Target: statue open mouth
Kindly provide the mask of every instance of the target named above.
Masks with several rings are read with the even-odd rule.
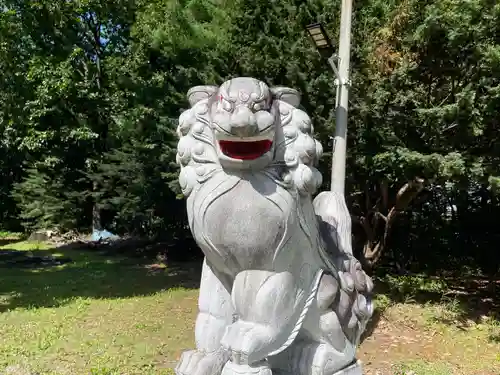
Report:
[[[219,143],[220,149],[224,155],[234,159],[245,160],[253,160],[258,158],[268,152],[271,148],[273,142],[270,140],[244,141],[236,141],[220,140]]]

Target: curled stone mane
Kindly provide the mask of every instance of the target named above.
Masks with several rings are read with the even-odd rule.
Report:
[[[278,100],[275,104],[277,105],[279,113],[281,128],[281,132],[278,132],[278,144],[275,156],[275,162],[283,162],[286,166],[288,171],[284,173],[283,180],[287,183],[294,184],[300,193],[309,195],[315,193],[322,183],[322,175],[315,167],[323,152],[321,144],[313,138],[313,126],[310,117],[303,111],[283,101]]]
[[[177,131],[179,137],[178,150],[176,159],[181,168],[179,179],[182,192],[185,196],[189,196],[196,185],[203,182],[210,177],[213,172],[220,168],[218,162],[214,144],[214,136],[210,124],[208,105],[210,98],[202,100],[181,114]]]

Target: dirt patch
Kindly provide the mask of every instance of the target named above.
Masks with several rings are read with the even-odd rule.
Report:
[[[436,355],[435,340],[436,332],[420,331],[413,327],[411,322],[406,325],[396,324],[391,322],[382,316],[373,334],[364,341],[359,349],[359,357],[363,362],[366,375],[385,375],[394,374],[393,369],[396,364],[404,361],[426,359],[433,361]]]
[[[418,370],[405,373],[415,375],[447,374],[452,375],[469,375],[473,374],[490,375],[500,375],[500,344],[494,340],[489,339],[492,330],[497,330],[497,326],[471,324],[467,329],[457,326],[444,325],[438,319],[432,320],[435,315],[439,315],[437,309],[431,312],[428,307],[407,304],[395,306],[391,308],[379,318],[373,333],[363,341],[359,349],[359,357],[363,362],[365,375],[400,375],[397,369],[399,365],[415,362],[417,363],[438,364],[446,369],[445,371]]]

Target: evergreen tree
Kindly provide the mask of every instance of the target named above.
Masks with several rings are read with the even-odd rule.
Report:
[[[30,230],[45,229],[56,229],[62,232],[70,230],[76,230],[88,227],[88,223],[84,219],[89,216],[84,210],[89,207],[85,203],[85,196],[79,192],[86,188],[80,185],[86,182],[82,175],[74,171],[56,171],[41,165],[37,167],[28,169],[24,180],[20,183],[15,184],[12,194],[22,208],[20,218],[24,227]]]
[[[29,228],[51,227],[89,229],[98,207],[110,229],[123,233],[173,236],[172,231],[184,230],[182,201],[177,200],[174,132],[180,111],[187,106],[185,94],[195,84],[218,84],[233,76],[253,76],[273,85],[285,85],[301,90],[303,107],[312,116],[316,132],[326,151],[320,166],[328,190],[334,117],[335,78],[326,61],[321,58],[303,30],[306,23],[322,22],[336,45],[340,12],[340,0],[283,1],[203,0],[113,0],[104,3],[92,0],[64,2],[0,0],[0,226],[16,226],[21,221]],[[369,267],[392,256],[402,267],[458,264],[466,259],[475,259],[491,271],[499,267],[494,258],[498,237],[493,218],[499,214],[498,190],[500,185],[498,113],[500,5],[487,0],[456,1],[364,0],[354,2],[346,196],[353,218],[356,255]]]

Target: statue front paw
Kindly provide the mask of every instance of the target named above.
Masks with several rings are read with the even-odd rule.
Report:
[[[183,353],[179,362],[175,369],[176,375],[217,375],[221,374],[223,368],[229,357],[228,353],[222,349],[218,351],[210,353],[208,353],[196,350],[187,351]]]
[[[247,322],[239,320],[226,328],[226,332],[221,341],[221,345],[230,353],[232,362],[236,364],[249,364],[261,360],[268,354],[267,350],[275,337],[274,331],[271,327],[251,322]]]

